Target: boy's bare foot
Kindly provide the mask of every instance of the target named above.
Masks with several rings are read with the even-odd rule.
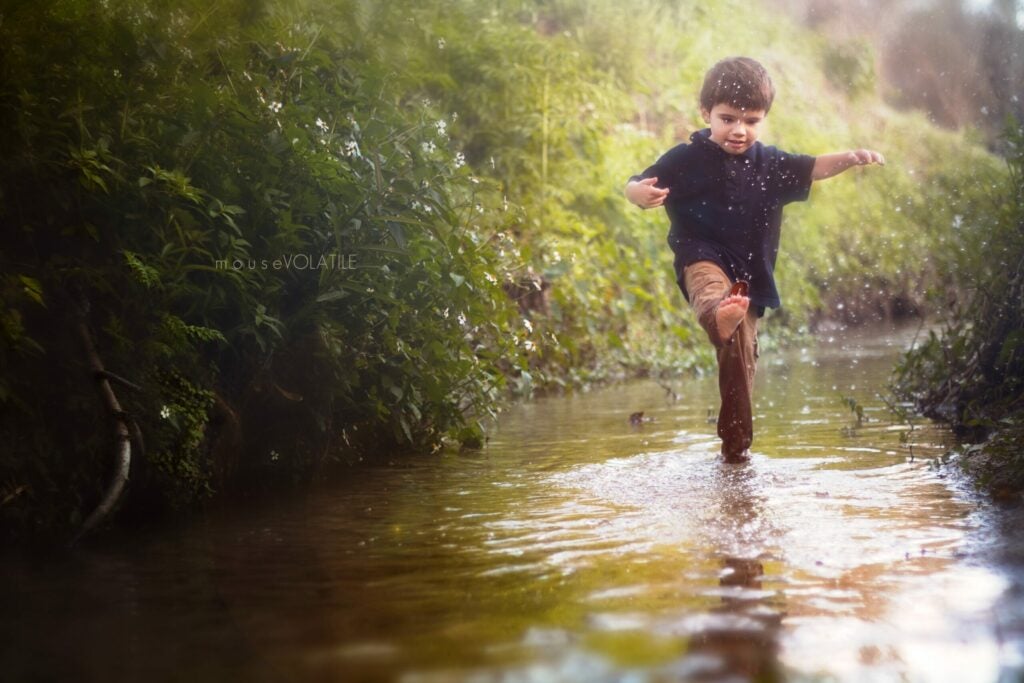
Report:
[[[720,339],[724,341],[730,339],[745,316],[748,310],[750,301],[748,297],[735,295],[730,295],[721,301],[716,311],[716,324]]]

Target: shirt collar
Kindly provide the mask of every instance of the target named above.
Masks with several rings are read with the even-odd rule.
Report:
[[[741,154],[735,155],[728,153],[717,144],[710,139],[711,132],[709,127],[695,132],[689,137],[693,143],[701,146],[706,149],[712,150],[720,154],[725,158],[732,158],[739,157],[753,160],[756,153],[756,149],[761,142],[757,141]]]

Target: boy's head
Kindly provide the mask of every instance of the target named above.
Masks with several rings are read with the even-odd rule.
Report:
[[[710,139],[731,154],[743,154],[758,140],[762,123],[770,108],[775,94],[774,87],[765,69],[755,60],[744,57],[735,57],[720,61],[707,73],[700,95],[701,111],[704,121],[710,125],[711,133]]]
[[[753,59],[745,57],[731,57],[718,62],[706,74],[700,95],[700,104],[702,111],[710,112],[716,104],[726,104],[741,110],[769,112],[775,95],[775,90],[770,77],[762,65]]]

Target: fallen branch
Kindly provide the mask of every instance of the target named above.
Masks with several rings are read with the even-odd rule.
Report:
[[[102,500],[85,521],[70,544],[75,545],[81,538],[99,525],[111,512],[117,503],[129,478],[131,459],[131,431],[129,427],[129,418],[120,405],[110,383],[110,374],[106,372],[96,349],[86,321],[84,306],[78,324],[78,332],[83,345],[92,375],[96,379],[102,399],[114,420],[117,444],[115,456],[115,471]]]

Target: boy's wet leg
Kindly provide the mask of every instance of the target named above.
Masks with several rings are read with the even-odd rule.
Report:
[[[718,434],[722,441],[722,453],[724,461],[733,463],[749,461],[749,451],[753,438],[752,411],[752,396],[757,357],[757,313],[751,309],[747,314],[736,331],[731,343],[718,348],[719,385],[722,402],[718,419]]]
[[[718,420],[718,433],[722,441],[722,455],[725,462],[744,462],[749,459],[748,450],[753,440],[752,413],[752,394],[757,354],[757,315],[754,309],[748,309],[732,336],[723,340],[719,330],[717,315],[718,306],[728,295],[733,283],[716,263],[700,260],[684,268],[684,284],[692,306],[702,327],[717,350],[721,404]]]

